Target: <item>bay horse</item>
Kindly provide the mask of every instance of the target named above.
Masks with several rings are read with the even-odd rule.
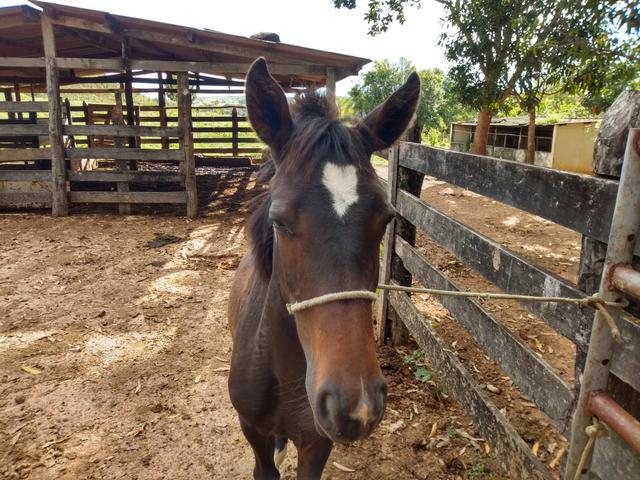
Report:
[[[289,314],[287,304],[313,299],[328,293],[361,290],[375,291],[378,278],[380,242],[387,224],[395,215],[370,160],[371,153],[394,144],[411,122],[419,99],[420,79],[412,72],[406,83],[358,124],[346,127],[338,118],[336,103],[318,93],[301,94],[289,105],[284,92],[270,74],[265,60],[261,57],[250,66],[245,83],[248,117],[256,133],[270,147],[272,159],[269,190],[262,194],[246,226],[251,247],[238,267],[231,290],[228,315],[233,344],[229,384],[230,398],[255,457],[254,480],[280,479],[277,465],[290,439],[298,450],[297,479],[320,479],[334,442],[345,443],[366,438],[379,423],[385,410],[386,386],[376,357],[371,299],[332,300]]]

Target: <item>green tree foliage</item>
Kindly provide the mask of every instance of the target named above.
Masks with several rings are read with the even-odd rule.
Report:
[[[421,79],[421,99],[416,116],[416,120],[429,143],[440,145],[446,140],[449,123],[454,120],[467,119],[473,116],[473,112],[461,104],[452,88],[452,82],[440,69],[430,69],[417,72]],[[361,75],[359,81],[349,92],[349,101],[354,113],[358,116],[362,117],[371,111],[394,91],[402,85],[410,73],[415,71],[415,67],[407,59],[401,58],[395,62],[386,60],[374,63],[373,69]]]
[[[515,93],[523,110],[535,113],[545,95],[559,87],[568,92],[582,92],[588,95],[587,106],[594,112],[602,111],[622,89],[638,81],[640,66],[640,9],[637,0],[437,0],[444,8],[444,22],[446,29],[439,42],[445,48],[445,56],[453,65],[449,73],[454,89],[461,102],[480,110],[473,152],[485,153],[489,122],[493,114]],[[366,18],[370,25],[370,33],[375,34],[386,30],[391,22],[404,20],[405,8],[420,4],[414,0],[369,0]],[[337,7],[355,8],[356,0],[333,0]]]

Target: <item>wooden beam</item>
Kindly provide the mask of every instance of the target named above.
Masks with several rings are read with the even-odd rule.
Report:
[[[583,234],[604,242],[608,241],[608,235],[618,186],[617,182],[596,177],[554,170],[520,163],[403,142],[401,146],[401,165],[488,197],[549,220]],[[636,246],[635,252],[640,255],[640,246]]]
[[[478,344],[487,354],[508,375],[521,391],[545,412],[558,428],[566,434],[569,424],[568,420],[572,412],[574,399],[573,389],[560,375],[507,328],[501,324],[475,300],[467,297],[434,296],[473,337]],[[420,255],[417,250],[401,238],[396,236],[396,252],[402,260],[404,265],[423,286],[437,289],[459,291],[459,287]]]
[[[0,192],[0,206],[11,207],[32,207],[36,205],[39,206],[50,206],[52,197],[51,192],[42,191],[38,192]]]
[[[76,182],[128,182],[151,183],[179,183],[185,181],[182,175],[168,172],[136,171],[121,172],[113,171],[97,171],[81,171],[69,172],[69,180]],[[0,169],[0,180],[4,179],[3,174],[11,171],[3,172]],[[29,170],[25,173],[31,173]]]
[[[49,133],[52,165],[51,169],[52,177],[52,216],[66,216],[68,212],[67,186],[62,127],[62,112],[60,98],[59,71],[56,62],[56,49],[54,28],[50,17],[41,14],[41,24],[46,64],[46,78],[49,118]]]
[[[0,124],[0,137],[15,136],[29,136],[48,135],[48,129],[47,125],[39,124],[28,124]]]
[[[150,137],[176,137],[180,136],[181,130],[177,127],[160,127],[117,125],[68,125],[63,127],[64,133],[68,135],[101,135],[119,137],[137,136]],[[2,128],[0,125],[0,132],[2,132]]]
[[[184,161],[182,165],[182,171],[185,177],[185,185],[187,204],[187,217],[192,218],[197,217],[198,207],[197,190],[195,170],[194,144],[191,129],[192,118],[191,115],[191,94],[188,83],[188,75],[185,71],[178,73],[178,111],[179,127],[182,132],[180,139],[180,148],[184,155]]]
[[[135,148],[120,148],[98,147],[90,148],[70,148],[66,149],[66,157],[70,159],[75,159],[96,158],[103,159],[126,160],[159,161],[184,161],[184,154],[179,150],[158,150]]]
[[[30,68],[45,68],[45,61],[43,57],[35,58],[13,57],[6,57],[2,56],[0,59],[0,67]],[[19,81],[19,76],[15,78]]]
[[[154,60],[137,60],[131,59],[131,68],[145,70],[165,72],[196,72],[220,75],[227,74],[245,75],[251,64],[245,63],[201,62]],[[106,59],[94,58],[59,57],[57,61],[60,68],[99,70],[119,72],[122,68],[122,62],[120,58],[110,58]],[[301,75],[324,76],[326,71],[323,67],[306,65],[286,64],[269,64],[269,70],[273,75]],[[3,66],[0,58],[0,66]]]
[[[328,67],[326,70],[326,85],[325,85],[327,97],[332,101],[330,102],[335,102],[336,96],[336,69],[333,67]]]
[[[117,192],[79,191],[71,191],[69,200],[73,203],[118,203],[141,204],[150,204],[167,203],[184,204],[186,200],[184,192]]]
[[[33,182],[31,181],[47,182],[51,182],[51,172],[47,170],[10,170],[0,169],[0,181]]]
[[[29,102],[5,101],[0,103],[0,112],[48,112],[48,102]]]
[[[17,149],[10,148],[12,149],[4,149],[0,150],[0,163],[5,162],[16,162],[42,160],[50,160],[52,155],[50,148],[21,148]]]
[[[543,479],[548,480],[553,479],[540,460],[533,455],[530,448],[523,440],[508,420],[487,397],[477,383],[451,351],[448,344],[440,338],[427,319],[419,312],[405,293],[392,291],[389,295],[391,305],[405,323],[428,358],[430,364],[442,379],[446,379],[447,388],[460,404],[462,408],[473,421],[480,434],[490,443],[504,471],[514,478]]]
[[[397,208],[398,212],[466,264],[507,293],[584,298],[584,294],[572,285],[550,272],[531,264],[508,249],[440,212],[416,197],[404,191],[398,191]],[[557,303],[523,302],[523,306],[536,315],[583,350],[587,348],[588,338],[593,317],[592,309],[569,304]],[[612,361],[612,372],[621,379],[640,390],[640,378],[637,374],[640,369],[640,356],[634,353],[633,345],[640,344],[640,326],[630,321],[621,319],[618,326],[626,342]]]

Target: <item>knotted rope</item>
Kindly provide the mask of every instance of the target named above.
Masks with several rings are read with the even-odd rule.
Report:
[[[389,290],[457,297],[470,297],[486,299],[496,299],[541,302],[569,303],[581,306],[588,306],[598,310],[605,318],[611,330],[612,336],[619,344],[623,341],[615,321],[606,308],[624,308],[628,306],[629,302],[625,300],[617,301],[605,301],[597,294],[582,298],[547,296],[538,296],[496,293],[456,291],[383,284],[379,284],[377,288],[383,290]],[[373,301],[377,299],[377,293],[366,290],[356,290],[352,291],[345,291],[326,294],[286,305],[288,312],[292,314],[314,307],[333,302],[342,300],[363,299]]]

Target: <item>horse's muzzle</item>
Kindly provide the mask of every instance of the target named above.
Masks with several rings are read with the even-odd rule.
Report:
[[[362,388],[359,395],[349,401],[347,398],[334,383],[329,381],[324,383],[317,393],[316,398],[316,421],[320,430],[336,443],[348,443],[368,437],[380,421],[384,413],[387,393],[387,387],[384,379],[378,378],[370,382],[369,388]]]

